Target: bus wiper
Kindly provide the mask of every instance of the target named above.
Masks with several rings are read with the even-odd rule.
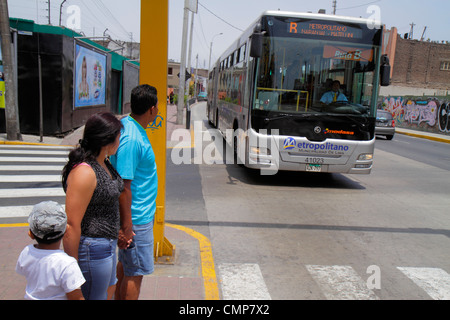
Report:
[[[329,113],[326,115],[333,116],[343,117],[351,121],[359,126],[360,128],[365,130],[367,125],[368,125],[368,121],[367,117],[360,117],[357,119],[364,119],[363,121],[359,121],[350,115],[344,114],[331,114]]]
[[[271,118],[266,117],[264,120],[264,123],[267,124],[272,121],[277,120],[288,118],[292,118],[290,117],[297,118],[304,118],[309,117],[316,114],[284,114],[277,117]]]

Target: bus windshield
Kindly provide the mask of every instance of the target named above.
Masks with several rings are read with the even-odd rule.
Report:
[[[367,36],[367,28],[346,27],[334,28],[340,30],[355,30],[356,36],[352,34],[344,34],[317,36],[310,34],[318,30],[299,30],[307,34],[292,36],[288,31],[298,31],[297,23],[290,27],[287,21],[278,21],[279,26],[282,22],[282,32],[273,29],[278,25],[268,20],[268,30],[264,36],[263,51],[256,70],[254,103],[253,110],[264,110],[266,115],[274,113],[273,117],[283,113],[301,114],[305,116],[309,113],[320,113],[374,117],[376,106],[377,83],[376,68],[379,46],[376,42],[377,37],[375,31]],[[310,21],[306,26],[312,26],[317,29],[321,26],[331,27],[329,24],[313,25]],[[355,39],[357,35],[361,40]]]

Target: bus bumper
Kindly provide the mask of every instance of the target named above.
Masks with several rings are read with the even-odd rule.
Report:
[[[295,171],[340,173],[359,174],[370,174],[373,164],[373,153],[375,140],[365,141],[343,140],[330,139],[320,142],[316,142],[310,141],[305,138],[282,136],[274,136],[261,134],[257,133],[253,130],[249,130],[247,142],[248,154],[245,164],[248,168],[260,169],[268,174],[274,174],[279,171]]]

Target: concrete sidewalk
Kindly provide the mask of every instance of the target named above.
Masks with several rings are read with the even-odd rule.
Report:
[[[204,246],[204,236],[196,236],[196,232],[185,227],[168,224],[165,228],[165,236],[176,247],[174,260],[172,264],[164,264],[164,257],[159,258],[155,265],[155,273],[144,277],[141,290],[140,300],[202,300],[211,298],[207,287],[205,291],[205,279],[202,272],[202,257],[200,253],[200,244]],[[15,272],[15,267],[18,256],[23,248],[27,245],[33,243],[27,235],[28,228],[26,223],[4,224],[0,224],[0,272],[2,280],[0,284],[0,300],[21,300],[24,296],[26,280]],[[8,144],[67,145],[72,146],[76,145],[83,134],[84,126],[63,138],[45,137],[41,143],[39,136],[23,135],[23,141],[6,141],[6,134],[0,134],[0,144]],[[171,133],[178,128],[185,128],[185,124],[176,125],[176,105],[167,105],[167,139],[171,138]]]

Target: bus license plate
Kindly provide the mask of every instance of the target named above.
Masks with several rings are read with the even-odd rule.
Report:
[[[309,172],[321,172],[321,169],[322,165],[318,164],[306,164],[306,171]]]

